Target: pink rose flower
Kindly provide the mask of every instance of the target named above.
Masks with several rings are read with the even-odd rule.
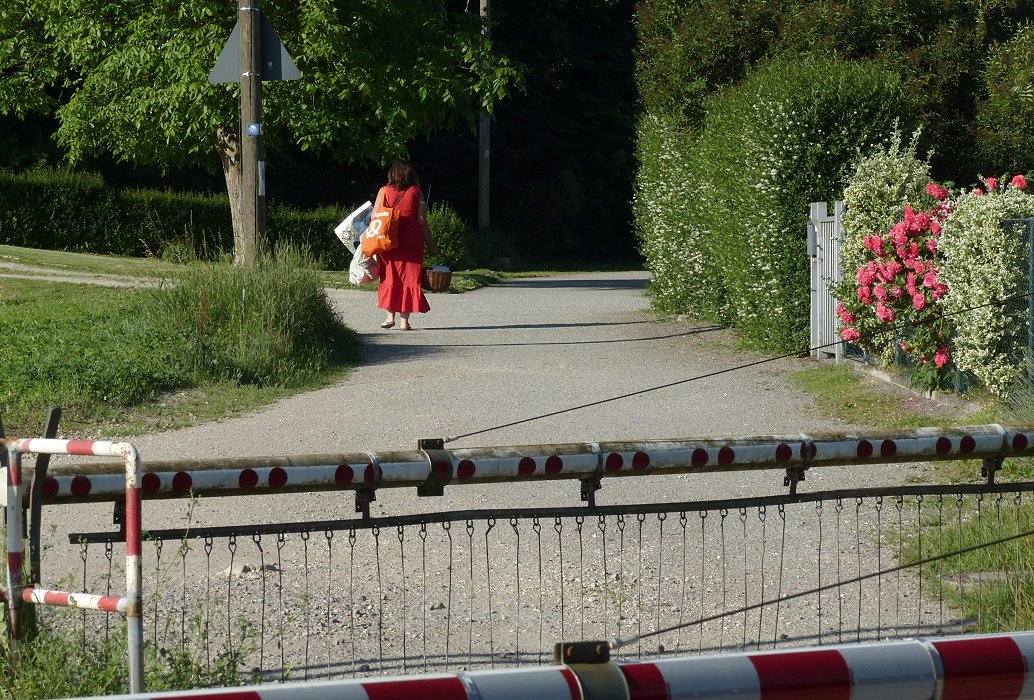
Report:
[[[903,341],[899,343],[899,345],[900,349],[905,352],[911,352],[911,347],[905,342]]]
[[[994,177],[990,177],[985,179],[985,183],[988,188],[988,191],[992,191],[996,189],[998,184],[998,180]]]
[[[1027,185],[1024,175],[1018,174],[1012,178],[1010,183],[1012,187],[1021,190],[1025,190]]]
[[[839,301],[836,307],[836,311],[844,325],[853,325],[857,320],[854,314],[845,308]]]
[[[854,341],[860,339],[860,334],[857,329],[848,327],[844,327],[846,328],[842,328],[840,333],[842,338],[846,341]]]
[[[861,266],[858,270],[856,277],[858,284],[862,286],[868,286],[872,284],[875,279],[874,271],[865,266]]]
[[[873,300],[870,287],[866,286],[860,286],[857,293],[859,300],[863,303],[869,305],[871,304]]]
[[[985,193],[982,189],[978,188],[975,188],[973,192],[974,196],[983,196]]]
[[[938,251],[937,241],[933,239],[927,240],[925,245],[932,255],[936,255]]]
[[[912,298],[913,307],[918,311],[923,311],[926,306],[926,299],[924,294],[920,293],[916,293]]]
[[[882,266],[881,274],[883,275],[888,282],[894,279],[903,269],[903,265],[899,262],[895,260],[891,260]]]
[[[905,293],[899,286],[895,286],[890,289],[890,293],[892,297],[897,298],[902,298]]]
[[[875,314],[879,320],[884,323],[889,323],[893,321],[895,313],[881,302],[877,302]]]
[[[928,288],[932,288],[936,287],[938,283],[938,278],[936,269],[932,269],[924,275],[922,285]]]
[[[948,195],[947,189],[932,182],[926,185],[926,191],[928,195],[939,201],[942,201],[946,199]]]
[[[878,300],[882,302],[886,301],[888,298],[888,293],[886,288],[882,285],[875,285],[873,289],[873,296]]]
[[[948,347],[941,347],[936,352],[934,358],[934,364],[939,368],[944,366],[948,362],[950,355]]]
[[[930,231],[935,237],[939,237],[941,233],[941,227],[940,223],[936,220],[931,220],[929,228]]]
[[[864,247],[876,255],[882,257],[884,253],[884,243],[882,237],[877,235],[867,236],[864,239]]]

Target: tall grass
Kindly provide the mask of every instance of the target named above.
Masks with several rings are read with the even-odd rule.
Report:
[[[86,639],[77,632],[71,614],[61,616],[71,624],[41,628],[38,633],[21,643],[19,661],[12,665],[6,653],[0,654],[0,697],[11,700],[37,700],[41,698],[70,698],[128,693],[128,672],[125,629],[107,638]],[[145,647],[145,689],[151,692],[212,687],[230,687],[254,680],[243,671],[243,656],[241,652],[222,652],[210,663],[184,649],[157,649],[148,643]]]
[[[147,324],[165,328],[171,342],[183,350],[191,372],[196,379],[227,380],[248,384],[288,387],[304,386],[335,366],[354,360],[355,337],[337,320],[322,287],[319,274],[301,250],[284,245],[254,265],[240,267],[197,264],[190,266],[173,287],[156,296],[147,313]]]
[[[923,566],[923,575],[930,587],[926,590],[943,591],[947,603],[957,610],[973,631],[990,632],[1032,629],[1034,622],[1034,544],[1030,536],[946,558]],[[982,504],[976,515],[958,522],[951,522],[955,504],[945,505],[943,521],[936,518],[923,524],[923,533],[913,532],[906,538],[901,551],[902,562],[909,562],[953,552],[1032,531],[1034,524],[1034,505],[1015,505],[1011,494],[999,502],[997,494],[980,497]]]

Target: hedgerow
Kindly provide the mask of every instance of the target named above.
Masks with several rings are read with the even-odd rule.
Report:
[[[188,246],[198,255],[209,256],[233,249],[233,234],[227,197],[152,190],[119,189],[106,186],[102,178],[94,174],[51,169],[41,169],[17,174],[0,169],[0,243],[36,248],[134,256],[149,254],[160,255],[165,248]],[[271,202],[267,208],[267,237],[271,250],[280,241],[307,249],[322,266],[332,269],[347,268],[349,254],[333,234],[333,228],[346,212],[331,207],[305,212]]]
[[[645,116],[640,125],[641,170],[637,186],[636,222],[642,248],[653,276],[653,299],[657,310],[718,318],[739,328],[747,341],[773,351],[799,350],[807,345],[809,314],[809,276],[805,242],[808,202],[834,199],[840,195],[847,169],[859,151],[883,142],[907,109],[898,76],[867,64],[824,59],[799,61],[773,61],[738,84],[719,93],[708,102],[703,130],[690,144],[683,144],[657,117]]]

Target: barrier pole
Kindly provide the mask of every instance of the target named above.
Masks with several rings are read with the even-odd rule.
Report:
[[[6,557],[7,579],[7,598],[9,614],[9,656],[12,664],[17,663],[19,657],[21,632],[20,615],[22,602],[21,593],[23,578],[23,542],[21,501],[21,454],[9,446],[3,451],[6,455],[7,483],[6,502],[7,550]]]
[[[13,441],[8,446],[12,468],[8,472],[8,592],[12,615],[21,601],[21,534],[20,453],[57,454],[122,457],[125,464],[125,476],[126,590],[124,610],[127,626],[127,654],[130,693],[143,693],[144,668],[143,663],[142,576],[141,561],[142,537],[142,503],[139,485],[140,477],[140,459],[136,447],[126,442],[115,443],[106,441],[66,440],[38,438]],[[11,526],[11,512],[18,514],[13,519],[16,527]],[[61,600],[61,596],[52,596],[52,600]],[[17,543],[12,537],[17,529]],[[12,577],[16,569],[17,583]],[[44,594],[43,603],[48,602]],[[12,635],[14,642],[18,639]]]

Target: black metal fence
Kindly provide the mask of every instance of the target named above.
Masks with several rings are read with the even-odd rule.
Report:
[[[246,667],[267,679],[361,676],[549,663],[554,642],[577,639],[631,639],[615,655],[622,659],[982,631],[1011,630],[1027,622],[1018,603],[1030,583],[1029,541],[1034,484],[919,486],[787,495],[735,500],[581,508],[466,511],[370,519],[154,531],[144,553],[145,631],[157,648],[175,648],[210,666],[232,652],[246,659]],[[120,544],[108,533],[75,533],[81,567],[76,577],[95,589],[119,585]],[[111,634],[115,620],[100,629],[84,616],[76,622],[84,635]],[[965,556],[938,557],[975,546]]]

